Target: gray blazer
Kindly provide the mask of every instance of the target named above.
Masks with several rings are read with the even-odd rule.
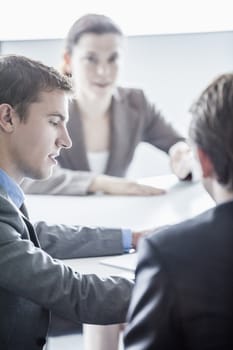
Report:
[[[35,350],[42,349],[46,341],[46,337],[51,312],[61,317],[77,323],[107,324],[124,322],[133,284],[133,282],[119,277],[102,279],[94,275],[82,275],[68,267],[61,262],[52,258],[48,253],[41,249],[36,232],[30,222],[25,218],[8,198],[4,191],[0,186],[0,320],[0,348],[6,350]],[[54,230],[54,235],[49,240],[45,239],[45,245],[56,255],[63,257],[62,246],[57,242],[58,238]],[[53,243],[58,248],[53,248]],[[62,238],[65,239],[67,235]]]
[[[134,154],[137,145],[142,141],[147,142],[160,149],[167,152],[172,145],[183,139],[163,117],[159,111],[146,98],[142,90],[123,88],[117,88],[112,100],[111,111],[111,135],[110,154],[104,174],[123,177],[126,173]],[[68,128],[73,144],[72,148],[68,150],[63,150],[59,159],[60,167],[56,168],[52,177],[45,181],[26,181],[21,185],[26,193],[71,195],[82,194],[86,194],[89,186],[95,175],[90,170],[87,157],[81,120],[77,102],[74,100],[70,103]]]

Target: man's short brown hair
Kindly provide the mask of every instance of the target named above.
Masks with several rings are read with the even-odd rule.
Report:
[[[21,120],[26,120],[27,109],[30,104],[37,101],[40,93],[44,91],[48,91],[59,90],[69,92],[72,90],[70,79],[60,74],[56,69],[47,66],[38,61],[33,60],[22,56],[12,55],[7,55],[5,56],[0,56],[0,104],[6,103],[12,106],[18,114]]]
[[[199,98],[193,105],[190,110],[193,117],[190,126],[190,136],[193,141],[208,154],[213,164],[219,183],[225,185],[229,190],[233,190],[233,74],[229,73],[220,76],[211,83],[204,91]]]

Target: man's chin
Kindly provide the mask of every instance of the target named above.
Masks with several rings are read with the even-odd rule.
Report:
[[[52,176],[54,167],[53,165],[50,169],[45,172],[43,178],[41,179],[46,180],[48,179]]]
[[[53,166],[48,169],[32,174],[31,174],[24,176],[32,179],[35,180],[46,180],[50,178],[53,172],[53,168],[54,168]]]

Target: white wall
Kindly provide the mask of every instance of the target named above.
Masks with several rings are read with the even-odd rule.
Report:
[[[146,92],[151,100],[155,102],[162,110],[167,118],[171,120],[179,130],[185,131],[188,124],[188,117],[187,112],[192,102],[209,81],[219,74],[228,71],[233,71],[233,31],[228,32],[191,34],[163,35],[137,36],[128,38],[126,45],[126,50],[123,71],[120,81],[123,85],[139,87],[143,88]],[[8,53],[22,54],[40,60],[50,65],[59,66],[63,47],[63,40],[55,40],[19,41],[9,41],[1,43],[1,50],[3,54]]]
[[[188,116],[187,112],[192,102],[206,85],[218,74],[228,71],[233,71],[233,32],[224,32],[220,33],[185,34],[181,35],[168,35],[148,36],[139,38],[135,37],[130,38],[126,57],[127,69],[125,69],[125,82],[129,85],[142,87],[147,92],[149,97],[161,108],[167,118],[171,120],[180,131],[185,131],[188,124]]]
[[[59,39],[55,39],[51,40],[27,40],[23,41],[19,40],[15,41],[1,41],[1,54],[15,54],[24,55],[34,59],[37,59],[42,61],[46,64],[57,67],[60,63],[60,59],[63,47],[63,40]]]
[[[190,34],[164,35],[138,36],[129,37],[127,42],[124,67],[122,75],[120,80],[123,85],[139,87],[143,88],[149,97],[164,113],[164,114],[181,132],[186,133],[189,120],[188,110],[192,102],[199,94],[204,87],[218,74],[229,71],[233,71],[233,31],[225,32]],[[63,47],[63,40],[40,40],[36,41],[10,41],[1,43],[1,50],[3,54],[8,53],[22,54],[40,60],[50,65],[59,66]],[[147,161],[146,163],[151,163],[149,170],[141,164],[144,153],[140,151],[138,156],[139,160],[133,173],[137,176],[152,173],[158,173],[165,172],[168,167],[167,163],[162,167],[158,167],[156,163]]]
[[[233,30],[232,11],[232,0],[145,0],[141,1],[123,0],[100,0],[96,1],[90,0],[81,1],[73,0],[60,1],[54,0],[40,0],[35,7],[35,1],[27,0],[8,0],[1,3],[0,40],[56,39],[65,37],[69,29],[71,24],[81,16],[90,13],[105,14],[114,20],[122,29],[126,35],[139,35],[189,33],[207,32],[226,31]]]

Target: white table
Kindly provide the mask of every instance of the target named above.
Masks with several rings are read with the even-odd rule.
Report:
[[[37,196],[28,195],[26,201],[32,221],[46,220],[51,223],[77,224],[84,225],[114,227],[126,227],[134,229],[144,229],[178,222],[194,216],[213,206],[214,202],[205,191],[200,183],[179,182],[173,175],[144,179],[140,182],[157,185],[168,190],[165,195],[149,197],[137,197],[93,195],[84,197],[58,196]],[[100,264],[100,260],[105,258],[87,258],[85,259],[75,259],[65,260],[64,262],[82,273],[95,273],[101,276],[112,275],[119,275],[127,277],[132,277],[132,272],[128,272],[124,270]],[[49,338],[48,350],[57,350],[63,348],[75,349],[83,347],[83,338],[75,335]],[[93,338],[93,330],[88,326],[85,327],[86,339]],[[97,332],[102,332],[99,328]],[[91,331],[91,336],[87,334]],[[119,257],[111,257],[114,259]]]
[[[165,195],[146,197],[97,195],[83,196],[62,196],[28,195],[26,201],[32,221],[45,220],[51,223],[78,224],[92,226],[121,227],[126,227],[134,229],[145,229],[178,222],[194,216],[213,206],[214,202],[203,188],[201,183],[183,182],[178,181],[174,175],[169,175],[152,178],[145,178],[140,182],[157,185],[168,190]],[[94,272],[102,275],[117,274],[126,274],[122,270],[102,265],[98,263],[101,258],[89,258],[87,259],[79,259],[65,260],[66,263],[72,266],[79,271],[86,273]]]

